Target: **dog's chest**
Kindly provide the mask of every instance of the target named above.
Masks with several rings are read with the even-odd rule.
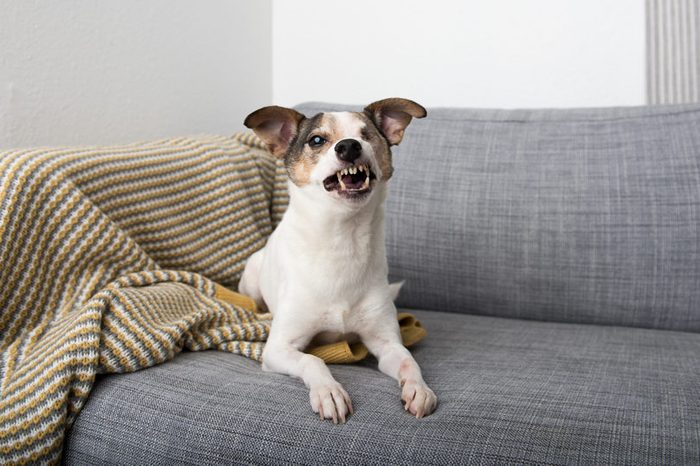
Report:
[[[316,309],[317,315],[313,326],[317,333],[314,339],[322,344],[347,339],[358,329],[359,324],[363,319],[363,310],[360,306],[351,304],[346,301],[344,302],[329,303],[326,308],[320,307]]]
[[[288,316],[291,321],[298,323],[314,334],[326,332],[323,339],[335,340],[337,336],[351,333],[362,327],[365,320],[362,315],[375,306],[386,285],[387,277],[387,268],[384,244],[382,211],[369,215],[358,215],[349,220],[331,222],[309,215],[300,215],[291,203],[290,208],[267,246],[265,266],[263,272],[263,295],[274,313],[279,309],[294,316]]]
[[[358,334],[353,332],[348,332],[322,331],[315,335],[310,344],[310,346],[316,346],[329,344],[334,343],[341,341],[346,341],[350,344],[354,343],[360,340]]]
[[[345,236],[319,235],[314,241],[294,244],[287,241],[285,246],[290,247],[284,251],[286,262],[293,271],[289,276],[292,281],[302,285],[319,299],[328,300],[334,303],[345,303],[354,304],[377,278],[381,277],[386,261],[383,256],[383,247],[379,252],[368,238],[356,238]]]

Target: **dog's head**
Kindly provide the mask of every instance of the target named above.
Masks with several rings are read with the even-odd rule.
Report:
[[[401,143],[405,129],[413,119],[426,117],[426,110],[420,105],[407,99],[389,98],[369,104],[362,112],[341,112],[321,113],[309,118],[292,109],[275,106],[264,107],[248,115],[244,124],[255,132],[266,144],[271,153],[284,160],[288,174],[292,182],[301,188],[315,190],[321,195],[330,196],[342,202],[362,203],[367,201],[377,184],[385,182],[392,176],[393,169],[390,146]]]

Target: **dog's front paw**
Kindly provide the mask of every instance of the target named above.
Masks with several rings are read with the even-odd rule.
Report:
[[[416,418],[421,418],[430,414],[434,411],[437,405],[437,398],[433,391],[422,381],[417,381],[412,379],[408,379],[402,382],[402,389],[401,400],[403,401],[405,410],[416,416]]]
[[[345,423],[347,415],[353,413],[353,407],[349,396],[340,383],[334,381],[330,383],[321,384],[314,386],[310,389],[310,400],[313,411],[319,414],[321,419],[332,419],[334,424],[340,423]]]

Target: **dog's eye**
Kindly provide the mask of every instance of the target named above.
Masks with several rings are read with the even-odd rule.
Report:
[[[317,147],[323,145],[327,140],[320,136],[314,136],[309,139],[308,143],[310,147]]]

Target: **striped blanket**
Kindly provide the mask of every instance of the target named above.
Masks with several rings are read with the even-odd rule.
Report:
[[[97,374],[136,371],[171,359],[182,350],[218,349],[260,360],[271,316],[256,312],[253,301],[234,292],[248,256],[263,245],[287,206],[286,181],[283,167],[271,157],[253,136],[182,138],[120,147],[16,150],[0,154],[0,463],[59,463],[64,433],[85,403]],[[339,344],[311,350],[329,362],[351,362],[366,356],[364,347]],[[419,340],[425,332],[411,316],[402,315],[402,330],[407,344]]]

